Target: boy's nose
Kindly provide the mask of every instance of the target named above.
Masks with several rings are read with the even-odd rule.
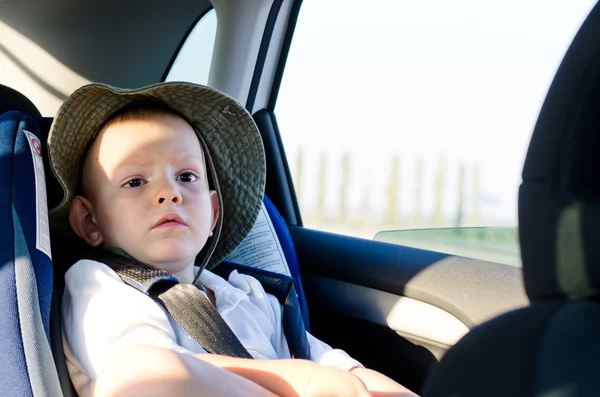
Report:
[[[158,196],[158,204],[168,203],[181,204],[182,200],[182,196],[177,192],[175,191],[172,191],[168,192],[164,192]]]

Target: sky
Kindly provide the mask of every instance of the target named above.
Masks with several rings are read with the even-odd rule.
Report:
[[[339,206],[339,185],[342,178],[342,156],[349,155],[348,207],[352,211],[383,211],[386,206],[393,157],[398,158],[398,211],[409,214],[417,208],[426,215],[434,213],[437,172],[440,167],[444,169],[443,212],[450,219],[456,211],[458,201],[459,169],[464,168],[465,206],[477,205],[483,226],[517,225],[517,191],[526,150],[540,109],[555,72],[576,32],[595,3],[590,0],[507,0],[503,1],[391,0],[303,0],[275,111],[292,174],[298,176],[298,152],[303,154],[302,177],[297,186],[301,208],[314,209],[317,204],[319,163],[324,152],[327,160],[325,206],[332,214]],[[190,78],[190,65],[194,64],[195,82],[206,83],[213,42],[205,39],[214,33],[217,21],[213,14],[201,21],[189,39],[191,51],[183,50],[168,79]],[[417,163],[422,163],[421,198],[417,199]],[[474,192],[476,167],[479,171],[479,193]],[[202,43],[199,51],[193,37]]]

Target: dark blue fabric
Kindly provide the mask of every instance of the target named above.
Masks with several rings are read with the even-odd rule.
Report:
[[[301,309],[306,330],[309,331],[309,321],[308,308],[302,283],[299,265],[292,239],[285,221],[269,198],[265,194],[264,201],[265,207],[273,224],[281,246],[284,252],[285,257],[292,276],[295,280],[299,303]]]
[[[600,303],[593,301],[569,303],[558,301],[535,302],[529,307],[506,313],[475,328],[448,351],[431,375],[423,393],[422,397],[505,397],[590,397],[599,395],[600,385],[597,362],[600,351],[598,336],[600,332]]]
[[[509,312],[474,328],[448,351],[431,374],[421,395],[425,397],[528,397],[537,396],[568,397],[570,394],[552,394],[556,389],[539,389],[538,384],[540,383],[538,365],[543,365],[541,358],[546,347],[541,343],[555,315],[561,310],[562,302],[537,303],[529,307]],[[548,363],[560,367],[560,359]],[[565,340],[561,343],[570,344],[574,341]]]
[[[14,261],[14,236],[12,214],[13,191],[12,186],[14,178],[13,173],[15,162],[15,152],[24,151],[17,139],[17,133],[23,118],[19,112],[8,112],[0,117],[0,260],[0,351],[2,355],[0,362],[0,396],[31,396],[32,392],[23,349],[17,302]]]
[[[598,357],[600,357],[600,303],[593,301],[582,301],[562,305],[549,322],[544,334],[540,338],[541,342],[538,348],[537,369],[534,377],[538,394],[543,396],[578,397],[594,397],[600,395],[600,378],[598,374]]]

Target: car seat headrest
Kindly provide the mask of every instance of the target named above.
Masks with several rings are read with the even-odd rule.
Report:
[[[35,118],[41,117],[41,114],[34,104],[24,95],[10,87],[0,84],[0,115],[11,110],[15,110]]]
[[[22,94],[14,89],[10,87],[0,84],[0,115],[12,111],[17,111],[24,115],[34,118],[40,127],[40,135],[43,153],[47,153],[47,145],[46,145],[48,130],[52,121],[52,118],[43,118],[41,114],[32,101]],[[48,193],[48,207],[52,208],[62,201],[63,193],[62,188],[50,170],[48,162],[48,158],[45,154],[43,157],[46,177],[46,182]]]
[[[530,300],[569,299],[590,299],[598,296],[600,291],[600,67],[600,42],[594,39],[596,32],[591,24],[586,22],[577,34],[558,71],[542,108],[532,137],[523,172],[523,180],[519,194],[519,225],[525,287]],[[592,12],[600,12],[598,7]]]

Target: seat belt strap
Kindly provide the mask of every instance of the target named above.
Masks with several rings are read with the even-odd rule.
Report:
[[[181,283],[168,272],[152,268],[139,262],[108,251],[100,251],[87,255],[91,259],[100,261],[114,270],[124,282],[149,296],[166,309],[169,314],[193,339],[209,353],[218,354],[241,358],[252,358],[233,332],[204,294],[196,285],[189,283]]]
[[[201,346],[210,353],[242,358],[253,358],[248,352],[202,291],[194,284],[181,282],[174,284],[171,280],[155,283],[147,293],[164,307],[174,320]]]
[[[293,278],[285,275],[264,270],[253,267],[241,265],[230,262],[222,262],[210,270],[225,279],[229,278],[230,273],[234,270],[253,277],[259,281],[267,293],[275,296],[283,307],[282,318],[282,328],[292,357],[302,359],[311,359],[310,349],[303,318]]]

